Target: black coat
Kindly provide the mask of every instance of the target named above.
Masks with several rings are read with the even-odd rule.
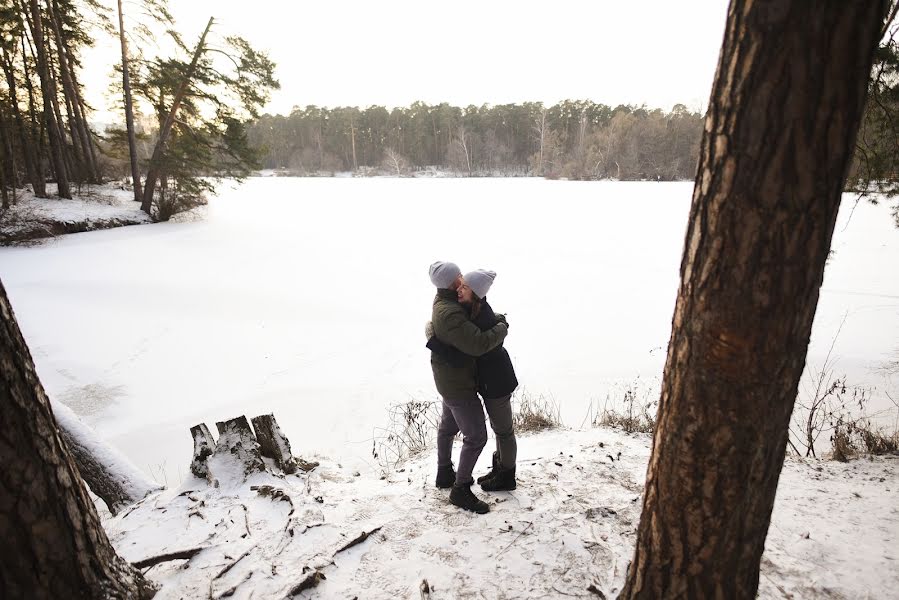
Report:
[[[478,387],[479,394],[485,399],[496,399],[510,394],[517,388],[518,384],[510,356],[502,344],[476,359]],[[470,356],[465,354],[453,346],[442,342],[436,336],[427,341],[427,347],[445,359],[451,364],[460,366],[471,360]],[[481,302],[481,308],[477,317],[472,321],[483,331],[487,331],[494,327],[498,321],[492,308],[484,298]]]

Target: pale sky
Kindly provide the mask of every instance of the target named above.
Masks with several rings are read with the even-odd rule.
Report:
[[[209,16],[216,17],[215,31],[221,35],[240,34],[274,59],[282,89],[276,92],[266,112],[287,114],[293,106],[383,105],[406,106],[418,99],[432,104],[444,101],[458,105],[536,101],[551,103],[564,99],[588,99],[609,104],[641,104],[668,109],[680,101],[693,110],[706,107],[722,39],[727,6],[726,0],[608,0],[604,1],[548,0],[544,2],[495,0],[442,2],[403,0],[380,1],[348,0],[291,1],[169,0],[187,44],[194,45]],[[103,38],[83,56],[88,99],[97,109],[97,120],[111,120],[117,117],[103,113],[114,101],[107,92],[111,69],[118,59],[117,40]]]

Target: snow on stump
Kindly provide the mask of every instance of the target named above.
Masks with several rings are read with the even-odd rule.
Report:
[[[281,470],[287,474],[295,473],[297,469],[297,464],[291,452],[290,442],[281,430],[273,414],[258,415],[252,419],[252,423],[262,456],[273,459]]]
[[[253,473],[264,472],[266,468],[259,451],[259,445],[246,417],[242,415],[240,417],[216,423],[219,434],[213,453],[207,460],[208,473],[206,478],[216,485],[224,478],[234,484],[244,480]],[[239,468],[240,472],[235,471],[235,467]]]
[[[51,407],[57,423],[61,437],[72,453],[81,476],[93,493],[102,499],[113,515],[144,498],[152,492],[162,489],[164,487],[151,480],[123,455],[104,441],[69,408],[60,402],[51,400]]]
[[[197,477],[203,479],[209,479],[209,470],[207,460],[213,453],[215,442],[209,429],[204,422],[190,428],[190,432],[194,442],[193,457],[190,467],[191,473]]]

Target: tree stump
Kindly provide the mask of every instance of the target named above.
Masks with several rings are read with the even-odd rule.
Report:
[[[297,471],[297,464],[291,452],[290,442],[281,430],[273,414],[258,415],[252,419],[252,423],[262,456],[275,460],[279,468],[286,474],[291,474]]]
[[[244,475],[265,471],[265,465],[260,455],[258,443],[246,417],[242,415],[240,417],[216,423],[219,435],[214,452],[212,456],[216,459],[227,457],[243,465]]]
[[[190,466],[190,470],[196,477],[209,480],[209,468],[206,460],[212,455],[215,442],[209,429],[204,422],[190,428],[190,432],[194,442],[193,459]]]

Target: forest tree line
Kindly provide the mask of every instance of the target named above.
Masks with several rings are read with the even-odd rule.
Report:
[[[263,168],[284,169],[299,175],[329,174],[338,171],[379,170],[398,174],[433,167],[464,175],[527,175],[581,179],[642,179],[665,180],[691,179],[694,175],[704,116],[679,103],[669,111],[622,105],[614,107],[588,100],[567,100],[547,107],[541,102],[460,107],[445,103],[432,105],[417,101],[408,107],[387,108],[382,106],[325,108],[314,106],[294,109],[289,116],[263,115],[248,130],[250,143],[263,148]]]

